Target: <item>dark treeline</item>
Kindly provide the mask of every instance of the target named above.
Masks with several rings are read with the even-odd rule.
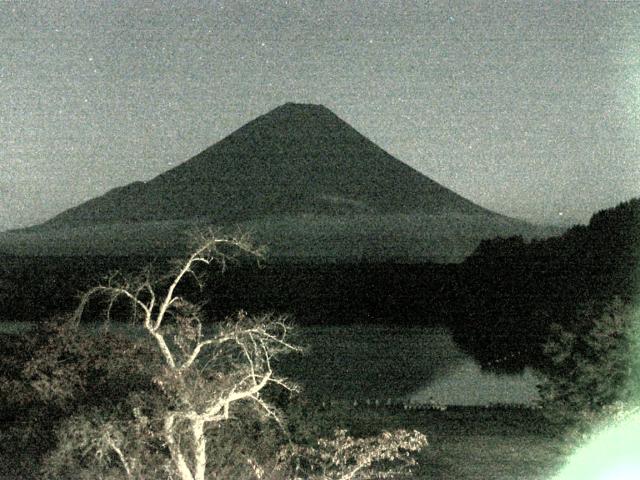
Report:
[[[42,322],[56,315],[71,311],[77,306],[79,294],[100,282],[103,277],[114,271],[133,273],[158,260],[150,257],[71,256],[43,256],[31,257],[0,255],[0,321],[23,322]]]
[[[274,312],[290,314],[297,324],[337,324],[364,323],[414,325],[435,325],[449,320],[453,288],[451,283],[456,277],[457,266],[428,263],[410,264],[386,263],[320,264],[274,263],[258,268],[251,266],[230,269],[222,275],[214,276],[210,287],[208,308],[213,315],[228,314],[238,309],[244,309],[251,312]]]
[[[461,264],[446,265],[430,263],[321,263],[307,264],[270,261],[259,268],[255,262],[241,261],[222,272],[213,271],[201,293],[194,282],[181,294],[202,300],[208,316],[217,322],[240,308],[252,313],[271,312],[288,313],[297,324],[345,324],[354,322],[402,325],[445,325],[450,327],[457,343],[485,367],[503,371],[516,371],[526,365],[538,366],[549,325],[554,322],[568,325],[579,321],[580,309],[589,304],[605,304],[615,296],[629,301],[638,282],[640,245],[640,198],[594,215],[588,226],[575,226],[559,237],[528,242],[518,237],[483,241],[472,255]],[[76,307],[78,293],[96,284],[110,271],[136,272],[153,262],[156,271],[166,273],[166,259],[142,257],[12,257],[0,257],[0,315],[3,321],[41,321]]]
[[[214,321],[221,320],[240,309],[253,313],[273,312],[287,314],[298,324],[346,324],[350,323],[429,324],[440,323],[449,316],[450,292],[454,291],[450,284],[457,266],[427,263],[411,264],[385,263],[320,263],[308,264],[284,262],[268,262],[261,265],[246,259],[221,271],[214,266],[202,290],[192,281],[187,283],[187,290],[179,293],[202,303],[209,317]],[[41,322],[55,315],[73,310],[77,304],[79,294],[102,281],[111,272],[119,271],[125,274],[135,274],[152,263],[157,273],[166,273],[167,258],[142,257],[12,257],[1,257],[0,290],[1,318],[5,321]]]
[[[483,241],[476,250],[461,266],[459,274],[462,280],[456,303],[459,310],[451,326],[457,343],[479,360],[482,365],[501,371],[517,371],[525,365],[538,366],[542,359],[541,350],[551,323],[556,322],[572,328],[582,321],[581,315],[585,308],[601,312],[615,296],[628,304],[637,292],[640,262],[640,199],[635,199],[593,215],[588,226],[575,226],[560,236],[547,239],[527,242],[518,237]]]

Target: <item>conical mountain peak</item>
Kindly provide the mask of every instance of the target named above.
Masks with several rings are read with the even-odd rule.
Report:
[[[323,105],[313,104],[293,103],[289,102],[279,106],[250,122],[234,133],[250,134],[254,134],[252,130],[259,129],[265,130],[258,135],[263,136],[267,133],[267,130],[280,127],[286,129],[289,135],[293,135],[297,131],[302,135],[308,134],[309,130],[332,129],[336,129],[338,126],[351,128],[340,119],[329,109]]]
[[[308,116],[312,117],[320,115],[325,116],[335,116],[335,114],[329,109],[323,105],[319,104],[301,103],[287,102],[271,110],[265,114],[257,118],[256,120],[263,119],[281,119],[289,117]]]
[[[292,112],[301,111],[299,112],[306,111],[306,112],[313,111],[326,111],[330,112],[331,111],[322,104],[300,103],[291,102],[287,102],[277,107],[271,112],[278,111],[287,111]]]
[[[222,231],[247,230],[275,256],[304,259],[395,258],[438,259],[442,261],[458,261],[470,253],[481,239],[527,233],[529,226],[477,206],[393,157],[322,105],[286,103],[254,119],[194,157],[147,182],[135,182],[113,190],[64,212],[41,225],[5,235],[5,251],[29,251],[38,254],[139,254],[174,253],[181,243],[184,232],[203,224],[212,224]]]
[[[490,213],[447,189],[393,157],[358,132],[323,105],[286,103],[247,123],[225,138],[184,163],[147,182],[117,189],[65,212],[47,222],[48,226],[85,225],[197,218],[205,218],[217,223],[242,222],[269,216],[312,214],[328,215],[418,213],[426,214],[457,213]]]

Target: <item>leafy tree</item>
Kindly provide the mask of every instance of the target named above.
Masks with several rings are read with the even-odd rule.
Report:
[[[57,317],[22,335],[3,335],[0,377],[0,402],[2,406],[3,433],[12,441],[2,442],[2,457],[20,460],[20,452],[30,451],[29,464],[13,467],[28,479],[27,471],[36,470],[44,454],[56,445],[56,432],[62,421],[81,409],[109,408],[125,399],[131,392],[151,387],[140,366],[149,364],[155,352],[142,342],[134,342],[129,338],[112,331],[95,332],[81,327],[67,317]]]
[[[527,366],[542,367],[544,341],[550,333],[550,325],[554,322],[570,331],[582,321],[576,315],[575,305],[593,302],[599,303],[618,296],[626,303],[636,294],[640,280],[640,199],[633,199],[617,206],[594,214],[588,226],[581,225],[573,227],[560,236],[528,242],[519,237],[483,241],[461,265],[461,286],[458,304],[460,308],[452,328],[455,340],[465,351],[473,355],[483,367],[503,371],[517,371]]]
[[[638,312],[629,305],[625,305],[618,297],[603,305],[591,302],[582,307],[578,314],[579,321],[569,326],[562,326],[556,323],[551,326],[551,333],[543,349],[549,362],[543,371],[547,379],[539,388],[546,417],[559,427],[569,427],[581,431],[592,426],[593,422],[602,416],[622,406],[624,402],[634,401],[640,377],[640,363],[638,346]]]
[[[427,445],[427,438],[418,431],[409,432],[404,430],[398,430],[394,432],[384,432],[378,437],[357,439],[348,435],[345,429],[337,429],[334,433],[334,438],[317,440],[313,446],[294,446],[291,452],[286,452],[294,458],[303,457],[305,462],[297,467],[295,479],[324,480],[344,480],[360,478],[393,478],[411,474],[411,467],[418,464],[411,454],[420,450]]]

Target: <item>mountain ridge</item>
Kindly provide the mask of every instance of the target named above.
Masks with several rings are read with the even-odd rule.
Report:
[[[119,187],[70,209],[38,225],[0,235],[0,246],[5,251],[18,251],[24,254],[116,254],[121,253],[142,254],[174,251],[185,231],[207,225],[226,232],[240,229],[254,233],[257,241],[270,247],[279,256],[309,258],[436,258],[460,262],[482,239],[520,234],[528,238],[545,236],[549,233],[523,221],[485,209],[450,190],[397,159],[358,132],[326,107],[320,105],[286,103],[252,120],[186,161],[146,182],[135,182]]]
[[[289,214],[313,213],[322,214],[339,214],[352,211],[345,205],[360,205],[355,211],[373,213],[412,212],[437,213],[447,209],[464,213],[493,213],[463,198],[393,157],[354,129],[322,105],[286,103],[254,119],[188,160],[146,182],[136,182],[113,189],[101,196],[66,211],[39,225],[49,227],[102,223],[122,223],[203,217],[222,222],[238,222],[276,213]],[[338,198],[339,208],[326,197]]]

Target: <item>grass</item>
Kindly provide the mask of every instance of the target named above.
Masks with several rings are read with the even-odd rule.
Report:
[[[31,323],[23,322],[0,322],[0,335],[17,335],[26,333],[30,331],[35,325]]]
[[[564,445],[558,440],[553,440],[542,432],[533,432],[519,424],[519,420],[529,420],[528,415],[522,411],[493,411],[481,412],[472,410],[464,412],[452,412],[423,419],[424,429],[431,441],[431,448],[426,449],[419,460],[421,467],[419,471],[419,478],[441,479],[549,479],[563,462]]]

